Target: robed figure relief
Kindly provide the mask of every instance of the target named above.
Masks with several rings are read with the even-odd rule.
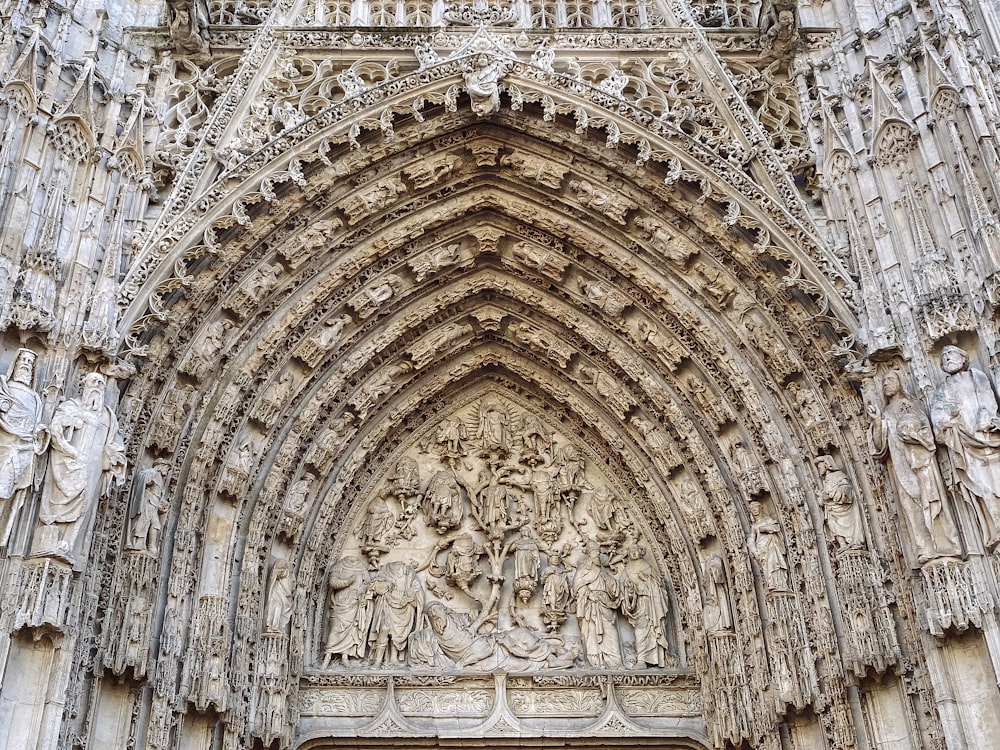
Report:
[[[90,373],[84,377],[81,397],[64,400],[57,408],[50,423],[51,446],[39,511],[39,527],[36,531],[33,554],[55,556],[73,564],[81,555],[81,546],[92,522],[98,499],[106,494],[114,483],[124,479],[126,465],[124,445],[114,412],[104,404],[106,382],[105,377],[99,373]]]
[[[661,670],[676,664],[672,586],[634,516],[629,487],[614,481],[581,439],[569,437],[539,416],[492,392],[424,427],[365,492],[340,540],[337,561],[328,568],[321,612],[316,624],[317,654],[323,669],[438,669],[519,672],[568,669]]]

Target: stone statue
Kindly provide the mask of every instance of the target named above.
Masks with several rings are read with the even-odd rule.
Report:
[[[43,454],[48,446],[48,434],[42,424],[42,401],[33,388],[35,364],[37,356],[33,350],[23,348],[18,350],[8,375],[0,378],[0,500],[10,502],[1,515],[4,521],[0,544],[8,545],[26,496],[33,484],[36,456]]]
[[[752,523],[751,532],[747,540],[748,549],[762,572],[765,587],[768,592],[784,592],[789,590],[788,569],[785,544],[782,538],[778,522],[763,514],[762,504],[753,500],[748,507]]]
[[[372,649],[372,663],[377,666],[390,662],[402,662],[408,639],[419,622],[423,611],[424,591],[416,573],[415,564],[396,561],[382,565],[370,587],[373,598],[372,618],[368,641]]]
[[[645,552],[639,544],[633,544],[627,548],[628,560],[621,575],[622,610],[634,627],[638,662],[664,668],[670,660],[670,649],[667,637],[667,624],[668,602],[665,589],[659,576],[645,557]]]
[[[860,508],[856,500],[855,491],[846,473],[836,466],[831,456],[824,455],[817,457],[816,464],[823,481],[823,486],[820,496],[820,501],[823,506],[828,530],[838,548],[863,548],[865,544],[864,526]]]
[[[467,618],[440,602],[434,601],[427,605],[427,619],[443,653],[458,666],[471,667],[496,656],[496,644],[493,638],[474,633]]]
[[[40,528],[36,530],[34,553],[41,555],[55,555],[73,563],[79,551],[78,546],[80,533],[89,527],[99,497],[107,493],[113,482],[123,481],[125,472],[125,449],[114,412],[104,404],[106,381],[103,375],[95,372],[85,375],[81,397],[64,400],[57,408],[50,424],[51,448],[39,511]]]
[[[279,559],[273,565],[270,577],[264,613],[263,633],[276,634],[285,633],[291,620],[293,605],[293,583],[292,572],[286,560]]]
[[[616,619],[617,609],[621,601],[618,583],[602,562],[600,546],[595,540],[587,541],[584,559],[577,565],[573,581],[573,595],[576,602],[575,613],[579,622],[586,660],[592,668],[621,668],[622,662],[620,643]]]
[[[439,534],[443,534],[461,523],[464,513],[464,505],[459,486],[453,474],[445,470],[439,470],[431,479],[424,496],[424,512],[428,525],[436,528]]]
[[[311,489],[316,477],[310,472],[306,472],[303,476],[292,485],[288,492],[284,505],[285,511],[290,514],[300,516],[304,513]]]
[[[729,603],[727,579],[724,561],[718,554],[711,554],[703,563],[702,570],[706,583],[705,587],[706,597],[703,612],[703,620],[706,633],[712,633],[727,632],[733,630],[733,619]]]
[[[128,541],[126,545],[128,549],[144,551],[154,555],[158,553],[163,526],[163,516],[169,509],[169,499],[166,494],[164,476],[169,463],[164,461],[157,461],[154,465],[140,470],[136,474],[133,485],[130,506],[130,525]]]
[[[888,461],[897,490],[901,509],[916,548],[919,563],[939,556],[958,554],[960,550],[957,530],[946,506],[946,492],[935,458],[936,447],[930,423],[922,405],[904,392],[899,372],[889,371],[883,381],[883,393],[887,402],[881,411],[873,404],[868,405],[868,413],[872,420],[871,435],[875,457]]]
[[[941,354],[941,365],[946,377],[935,391],[931,405],[931,415],[937,442],[943,446],[950,459],[956,484],[962,489],[975,508],[982,528],[983,540],[989,550],[1000,544],[1000,415],[996,396],[987,377],[982,371],[970,367],[968,354],[957,346],[945,346]]]
[[[451,418],[442,420],[437,429],[435,439],[437,444],[442,447],[445,457],[457,458],[466,455],[465,443],[468,439],[468,433],[464,422],[459,418]]]
[[[571,598],[569,575],[563,561],[566,555],[565,550],[553,550],[547,554],[548,565],[542,574],[542,609],[541,616],[548,632],[556,632],[565,621]]]
[[[479,53],[471,63],[465,65],[463,76],[471,101],[472,110],[477,116],[484,117],[497,113],[500,107],[499,81],[506,75],[511,63],[507,60],[494,58],[485,53]]]
[[[395,538],[396,516],[384,497],[378,496],[372,499],[367,510],[361,533],[361,547],[368,555],[373,567],[378,559],[380,553],[387,551]]]
[[[507,453],[510,449],[509,416],[501,403],[493,397],[486,397],[480,404],[478,410],[478,428],[476,436],[481,440],[483,450],[490,453]]]
[[[345,667],[352,658],[361,660],[365,656],[372,615],[372,596],[369,592],[370,584],[367,565],[361,558],[348,556],[337,561],[329,572],[328,581],[327,626],[325,639],[323,668],[328,667],[332,659],[339,655]]]

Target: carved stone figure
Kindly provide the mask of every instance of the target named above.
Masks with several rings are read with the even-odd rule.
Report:
[[[947,506],[946,492],[935,458],[936,447],[930,423],[922,405],[904,392],[899,373],[891,370],[883,379],[883,393],[887,402],[881,411],[874,405],[868,405],[868,413],[872,420],[871,435],[875,457],[888,461],[898,494],[901,510],[914,543],[919,562],[924,562],[939,556],[957,554],[959,550],[958,533]]]
[[[513,586],[515,597],[525,603],[529,601],[537,588],[540,562],[540,556],[538,544],[527,532],[528,528],[523,528],[524,533],[511,543],[514,556],[514,577]]]
[[[456,458],[466,455],[465,442],[468,438],[468,432],[464,422],[457,418],[445,418],[439,425],[436,432],[436,443],[443,448],[445,457]]]
[[[42,455],[48,446],[48,435],[42,423],[42,401],[34,389],[34,373],[37,356],[33,350],[23,348],[18,350],[8,376],[0,378],[0,501],[9,501],[0,516],[4,521],[0,545],[8,545],[26,496],[33,484],[37,456]]]
[[[706,633],[730,632],[733,628],[733,620],[729,602],[727,578],[724,561],[718,554],[712,554],[703,561],[702,570],[705,581],[705,602],[703,612],[703,620]]]
[[[634,544],[627,549],[628,560],[621,575],[621,590],[622,610],[634,627],[638,663],[662,667],[666,667],[670,659],[670,648],[667,636],[668,603],[663,583],[651,564],[645,558],[645,552],[641,546]]]
[[[441,470],[434,474],[424,495],[424,512],[429,526],[435,527],[438,532],[442,534],[459,525],[464,515],[464,505],[459,486],[453,474],[449,471]]]
[[[247,491],[249,479],[254,467],[253,444],[251,436],[245,436],[238,449],[230,454],[224,467],[220,489],[236,497]]]
[[[303,476],[292,485],[288,492],[284,506],[286,512],[300,517],[305,511],[307,502],[312,488],[312,485],[316,478],[311,472],[306,472]]]
[[[509,416],[501,403],[492,397],[486,397],[480,404],[478,411],[478,429],[475,436],[481,440],[483,450],[490,453],[506,454],[510,449],[510,431]]]
[[[982,371],[970,367],[968,354],[957,346],[945,346],[941,353],[941,367],[946,377],[935,391],[931,406],[931,414],[937,442],[943,446],[951,462],[956,482],[976,510],[985,544],[990,550],[1000,544],[1000,415],[996,396],[987,377]]]
[[[836,466],[831,456],[824,455],[817,458],[816,464],[823,481],[820,500],[825,512],[826,522],[829,532],[838,548],[860,548],[865,546],[865,536],[863,520],[855,495],[855,491],[846,473]]]
[[[445,578],[451,584],[457,586],[463,591],[471,596],[471,583],[482,574],[478,561],[483,552],[482,548],[476,544],[474,539],[466,534],[461,534],[453,540],[446,558]]]
[[[443,653],[458,666],[471,667],[496,656],[496,643],[493,638],[475,634],[466,618],[440,602],[428,603],[427,618],[431,628]]]
[[[130,516],[129,537],[126,545],[128,549],[145,551],[151,554],[158,554],[163,525],[163,516],[169,509],[169,503],[164,482],[164,476],[167,463],[158,461],[152,466],[139,470],[136,474],[133,485],[130,506]]]
[[[263,633],[285,633],[291,620],[293,603],[293,583],[292,572],[287,562],[279,559],[273,565],[270,577],[264,612]]]
[[[596,542],[590,541],[586,544],[585,555],[576,568],[572,584],[577,616],[583,642],[584,653],[589,666],[597,668],[620,668],[622,664],[620,641],[616,620],[618,607],[621,601],[619,586],[615,578],[602,562],[600,545]]]
[[[337,561],[329,572],[328,581],[327,623],[324,650],[323,668],[328,667],[332,659],[339,655],[345,667],[351,659],[363,659],[367,648],[369,628],[371,623],[373,595],[369,595],[369,576],[366,563],[359,558],[349,556]]]
[[[571,594],[569,578],[569,574],[564,564],[565,552],[561,550],[552,550],[547,555],[548,565],[542,574],[542,619],[549,632],[557,631],[566,619],[568,609],[571,602]]]
[[[765,587],[768,592],[784,592],[789,590],[788,569],[785,544],[777,521],[765,515],[761,503],[752,500],[748,507],[752,525],[747,541],[747,548],[761,570]]]
[[[495,114],[500,109],[500,100],[499,83],[509,70],[511,63],[510,61],[483,53],[479,53],[471,63],[464,66],[463,76],[471,101],[472,110],[477,116],[485,117]]]
[[[408,639],[421,617],[423,611],[424,593],[413,563],[395,561],[385,564],[380,568],[371,585],[373,600],[371,628],[369,635],[369,644],[372,649],[372,661],[375,666],[402,661]]]
[[[64,400],[57,408],[50,423],[51,447],[39,511],[40,528],[36,530],[33,552],[40,555],[52,555],[74,562],[79,552],[80,534],[88,529],[99,498],[108,492],[113,483],[123,481],[125,472],[125,449],[114,412],[104,404],[106,380],[99,372],[84,376],[81,397]]]
[[[366,513],[361,535],[361,542],[362,548],[368,556],[373,566],[378,559],[380,553],[386,552],[395,539],[396,518],[395,514],[383,497],[374,497],[370,503]]]
[[[552,437],[550,432],[541,419],[531,412],[523,412],[521,423],[522,430],[521,437],[524,450],[535,456],[540,456],[550,451]]]
[[[193,347],[182,370],[198,378],[203,377],[214,370],[219,363],[219,355],[227,344],[228,331],[234,327],[232,321],[225,319],[214,321],[207,326],[206,331],[200,342]]]

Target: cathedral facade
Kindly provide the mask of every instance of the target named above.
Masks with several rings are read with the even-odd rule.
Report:
[[[972,0],[88,0],[0,0],[0,746],[36,750],[320,750],[395,747],[651,747],[675,750],[1000,750],[1000,153],[1000,7]]]

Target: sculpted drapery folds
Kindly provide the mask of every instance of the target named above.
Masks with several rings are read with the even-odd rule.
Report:
[[[897,490],[901,508],[916,549],[918,561],[923,562],[939,556],[957,554],[959,550],[958,534],[948,509],[945,489],[935,458],[936,447],[930,423],[922,405],[904,392],[899,374],[893,371],[886,374],[883,383],[884,407],[881,411],[874,405],[869,405],[868,410],[872,420],[871,434],[875,457],[888,461]]]
[[[84,377],[81,397],[64,400],[57,408],[50,423],[51,448],[39,512],[40,528],[36,530],[33,554],[57,556],[74,563],[79,553],[80,534],[92,519],[98,498],[107,493],[113,482],[123,480],[125,472],[125,449],[114,412],[104,404],[106,381],[101,373],[90,373]]]
[[[42,401],[34,389],[34,374],[36,355],[34,351],[21,348],[17,353],[7,376],[0,378],[0,501],[7,501],[0,512],[3,521],[0,545],[8,545],[26,495],[33,483],[37,455],[42,455],[48,444],[48,435],[42,424]]]
[[[846,473],[836,466],[831,456],[823,455],[815,461],[820,474],[823,478],[823,485],[820,499],[825,511],[826,522],[829,533],[838,548],[859,548],[865,546],[865,537],[864,526],[860,508],[857,503],[854,489]]]
[[[367,564],[359,558],[350,556],[340,559],[331,569],[328,576],[328,616],[324,647],[324,668],[328,666],[334,657],[339,656],[346,667],[350,659],[361,659],[365,656],[372,613],[372,598],[369,594],[370,580]]]
[[[669,644],[667,637],[668,604],[663,583],[651,564],[646,560],[643,548],[638,545],[631,545],[627,550],[628,560],[624,568],[621,580],[622,596],[622,609],[632,624],[635,632],[638,662],[661,667],[666,667],[670,659]]]
[[[950,460],[955,481],[976,510],[984,542],[989,550],[1000,544],[1000,415],[996,396],[987,377],[982,371],[970,367],[968,354],[957,346],[945,346],[941,354],[941,368],[945,374],[944,380],[935,391],[931,407],[931,415],[937,440],[944,448]]]
[[[748,506],[752,524],[750,534],[747,540],[747,547],[761,570],[765,587],[768,592],[784,592],[789,590],[788,569],[785,546],[778,522],[764,514],[763,507],[759,502],[753,501]]]
[[[600,545],[592,541],[587,543],[584,558],[576,568],[573,581],[573,595],[586,659],[591,666],[597,668],[621,668],[622,660],[619,634],[616,625],[616,612],[621,602],[620,588],[617,580],[602,562]]]

